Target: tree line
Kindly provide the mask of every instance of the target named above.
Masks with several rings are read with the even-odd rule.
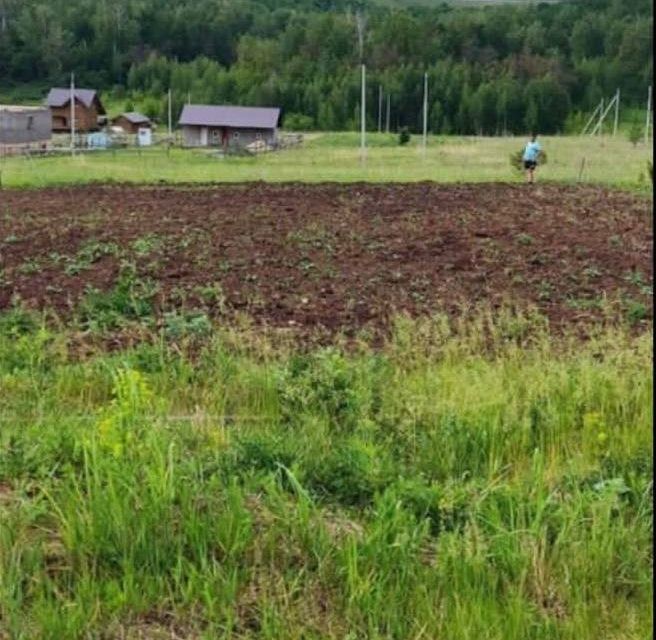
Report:
[[[97,88],[154,117],[166,118],[166,92],[172,90],[175,115],[185,102],[281,106],[288,128],[335,130],[353,129],[359,127],[360,63],[367,64],[367,126],[372,130],[385,123],[389,95],[391,128],[421,129],[424,73],[429,77],[429,129],[435,133],[485,134],[516,133],[532,130],[553,134],[577,123],[602,99],[621,89],[623,105],[643,105],[652,77],[652,7],[649,0],[573,0],[552,4],[500,5],[477,8],[452,7],[446,4],[396,9],[366,1],[321,0],[0,0],[0,79],[3,84],[39,83],[62,84],[74,70],[79,83]]]

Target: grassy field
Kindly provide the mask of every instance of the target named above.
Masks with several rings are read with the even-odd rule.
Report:
[[[0,317],[0,638],[67,638],[253,638],[536,639],[645,639],[651,635],[652,437],[651,332],[636,336],[619,327],[600,330],[587,343],[550,336],[539,319],[507,315],[485,316],[449,326],[445,319],[401,321],[383,349],[328,347],[307,352],[269,342],[249,330],[218,330],[194,340],[194,328],[171,344],[156,336],[134,348],[107,352],[16,310]]]
[[[57,184],[73,184],[93,181],[168,182],[231,182],[252,180],[321,182],[386,181],[405,182],[427,180],[445,182],[516,181],[524,178],[510,166],[509,155],[523,147],[525,140],[520,138],[479,138],[431,137],[425,158],[416,135],[407,147],[399,147],[395,135],[370,134],[366,163],[361,163],[357,134],[309,134],[303,147],[253,158],[219,158],[202,151],[172,150],[169,156],[163,149],[98,152],[71,157],[56,157],[41,159],[17,158],[0,158],[1,181],[3,186],[36,187]],[[542,140],[549,162],[538,170],[538,180],[549,181],[577,182],[584,157],[585,163],[581,177],[583,181],[623,187],[651,190],[646,168],[647,160],[652,158],[652,149],[642,144],[634,146],[623,137],[546,137]]]

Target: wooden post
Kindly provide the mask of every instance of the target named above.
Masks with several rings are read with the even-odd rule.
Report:
[[[423,153],[424,157],[426,155],[427,141],[427,131],[428,109],[428,75],[426,72],[424,75],[424,88],[423,111],[423,136],[422,141]]]
[[[577,182],[581,182],[582,177],[585,166],[585,164],[586,160],[584,156],[581,161]]]
[[[645,144],[648,144],[649,136],[649,132],[651,121],[652,99],[652,88],[651,84],[648,88],[647,113],[646,117],[645,134]]]
[[[615,110],[614,119],[613,136],[616,136],[618,128],[619,118],[619,111],[620,93],[620,89],[618,88],[616,93],[615,100]]]
[[[584,128],[581,133],[581,135],[585,135],[587,132],[590,126],[595,119],[599,110],[600,109],[603,101],[601,101],[594,110]]]
[[[366,159],[366,68],[363,63],[361,66],[361,161],[364,163]]]
[[[600,136],[602,133],[603,120],[604,106],[604,100],[602,97],[601,101],[600,105],[601,105],[599,118],[597,126],[597,130]]]
[[[607,115],[613,106],[618,96],[616,95],[608,104],[604,110],[601,113],[598,121],[591,133],[591,135],[595,135],[597,133],[602,130],[603,122]]]
[[[75,94],[74,73],[71,73],[70,92],[70,107],[71,113],[70,117],[71,131],[71,155],[74,156],[75,152]]]

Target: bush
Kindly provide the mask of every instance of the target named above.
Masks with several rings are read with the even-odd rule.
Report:
[[[399,133],[399,145],[403,146],[404,144],[405,146],[409,142],[411,138],[408,127],[402,127]]]
[[[628,139],[633,145],[635,147],[642,137],[643,133],[642,127],[638,122],[634,122],[634,123],[628,133]]]
[[[363,442],[354,441],[341,445],[332,450],[327,456],[317,460],[313,468],[308,472],[307,483],[312,490],[319,495],[335,501],[343,506],[366,506],[371,504],[377,491],[383,488],[385,483],[380,470],[378,456],[374,450]]]
[[[360,389],[358,383],[358,368],[334,348],[326,348],[309,357],[299,356],[293,359],[286,370],[281,372],[277,383],[283,419],[291,423],[296,423],[306,415],[319,413],[326,417],[334,428],[352,428],[365,413],[368,398],[367,389]]]
[[[262,435],[255,435],[251,436],[243,436],[237,440],[236,455],[234,472],[239,473],[246,471],[257,471],[261,472],[279,474],[281,466],[291,467],[295,459],[295,455],[289,447],[289,441],[278,437]]]
[[[284,120],[284,129],[291,131],[306,131],[314,129],[314,121],[312,117],[298,113],[289,113]]]

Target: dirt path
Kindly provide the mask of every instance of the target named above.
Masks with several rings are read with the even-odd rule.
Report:
[[[419,314],[438,309],[454,312],[462,302],[500,304],[505,300],[537,304],[556,325],[598,315],[603,295],[620,300],[630,315],[651,317],[652,202],[632,194],[589,187],[502,185],[268,185],[259,183],[205,188],[102,186],[37,190],[0,190],[0,308],[7,308],[15,294],[32,306],[53,307],[65,315],[73,310],[88,285],[105,291],[114,287],[122,260],[135,262],[140,277],[158,282],[157,307],[201,307],[215,315],[241,310],[268,325],[334,330],[383,325],[393,310]]]

